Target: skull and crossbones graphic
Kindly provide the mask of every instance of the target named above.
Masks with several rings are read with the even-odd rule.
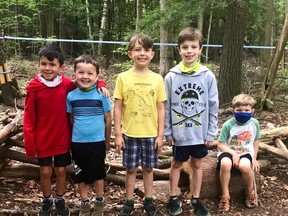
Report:
[[[197,106],[198,108],[199,98],[197,92],[196,92],[193,90],[189,90],[185,92],[184,92],[181,97],[181,102],[182,112],[179,112],[174,109],[171,110],[176,113],[177,117],[178,118],[182,117],[185,119],[183,119],[178,122],[173,124],[174,125],[182,125],[182,123],[188,121],[188,120],[194,122],[197,127],[201,125],[202,124],[198,121],[194,119],[197,117],[200,117],[204,110],[198,112]]]

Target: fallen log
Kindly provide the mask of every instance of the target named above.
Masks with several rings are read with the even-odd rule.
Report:
[[[261,139],[269,138],[270,139],[275,139],[281,137],[287,137],[288,135],[288,126],[284,126],[282,127],[267,129],[265,129],[260,131]]]
[[[285,151],[287,151],[287,147],[286,146],[282,141],[280,138],[276,138],[278,139],[275,139],[275,145],[276,147]]]
[[[288,160],[288,153],[287,149],[285,152],[285,150],[274,147],[261,142],[259,144],[259,149],[266,152],[270,153],[277,156],[278,157],[283,159]]]
[[[203,159],[203,164],[202,168],[203,172],[203,176],[201,192],[201,198],[218,198],[221,193],[221,189],[219,177],[219,172],[216,168],[217,158],[208,156]],[[191,198],[193,189],[192,180],[192,168],[190,163],[190,159],[183,164],[183,171],[180,176],[179,186],[184,193],[185,191],[185,195],[187,198]],[[244,190],[244,182],[240,172],[237,171],[232,173],[229,186],[230,193],[231,197],[235,200],[239,199],[242,195]],[[259,173],[255,173],[255,177],[257,188],[258,193],[261,192],[261,186],[263,182],[263,177]]]
[[[0,132],[0,141],[1,141],[18,127],[19,121],[21,116],[21,112],[19,111],[18,111],[16,116],[15,117],[12,121],[12,122],[6,125]]]
[[[38,160],[35,158],[28,158],[25,153],[20,152],[13,150],[8,149],[8,150],[3,153],[2,153],[1,157],[8,158],[14,160],[21,161],[19,162],[27,163],[31,164],[38,165]]]

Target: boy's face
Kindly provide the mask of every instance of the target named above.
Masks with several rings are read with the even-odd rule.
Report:
[[[93,86],[96,82],[98,77],[95,66],[93,64],[87,63],[83,63],[81,62],[77,64],[76,68],[75,73],[74,73],[77,84],[79,85],[83,88],[88,88]]]
[[[183,61],[184,65],[188,67],[194,64],[197,60],[201,54],[202,50],[202,46],[200,49],[200,45],[198,40],[191,41],[187,40],[180,44],[180,47],[178,49],[179,53]]]
[[[236,107],[232,110],[235,112],[249,113],[253,113],[254,111],[254,109],[249,105],[242,105],[237,107]]]
[[[60,64],[57,58],[55,58],[51,61],[44,56],[41,56],[39,59],[39,64],[40,72],[42,76],[45,80],[52,81],[58,74],[64,70],[64,65],[60,66]]]
[[[147,67],[152,59],[153,59],[155,53],[154,52],[152,49],[153,48],[146,49],[137,41],[134,46],[132,50],[130,51],[128,51],[128,55],[133,61],[135,66],[141,68]]]

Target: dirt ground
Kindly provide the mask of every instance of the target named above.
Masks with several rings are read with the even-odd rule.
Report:
[[[223,214],[218,213],[217,208],[218,199],[205,199],[204,202],[210,210],[211,215],[226,215],[233,216],[264,215],[283,216],[288,215],[288,164],[273,164],[270,169],[266,171],[262,171],[261,174],[264,178],[264,182],[261,189],[258,193],[259,206],[254,209],[247,209],[244,205],[244,199],[241,203],[232,201],[231,210],[229,213]],[[11,179],[0,177],[0,215],[37,215],[41,202],[42,195],[40,189],[39,180]],[[125,190],[123,186],[116,185],[110,182],[107,182],[105,188],[106,204],[105,209],[105,215],[118,215],[120,209],[125,199]],[[277,127],[288,125],[286,109],[272,113],[262,112],[256,114],[256,118],[258,118],[261,124],[261,128],[265,128],[268,122],[272,123]],[[65,195],[66,202],[71,210],[71,215],[78,215],[80,200],[76,185],[69,178],[67,186],[67,191]],[[145,215],[142,204],[141,198],[136,195],[135,198],[136,208],[133,214],[134,216]],[[189,202],[185,197],[182,197],[183,207],[183,213],[180,215],[193,215]],[[168,215],[166,208],[167,204],[158,200],[157,203],[162,215]],[[225,120],[232,116],[220,116],[219,123],[222,124]],[[53,185],[53,190],[55,190],[55,185]],[[11,163],[16,163],[12,161]]]

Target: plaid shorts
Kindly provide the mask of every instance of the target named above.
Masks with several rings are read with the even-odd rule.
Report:
[[[125,143],[125,147],[123,150],[123,165],[128,169],[134,169],[138,167],[141,160],[141,166],[144,167],[150,168],[154,168],[158,166],[158,158],[157,151],[154,147],[155,141],[156,138],[134,138],[123,135],[123,138]]]

